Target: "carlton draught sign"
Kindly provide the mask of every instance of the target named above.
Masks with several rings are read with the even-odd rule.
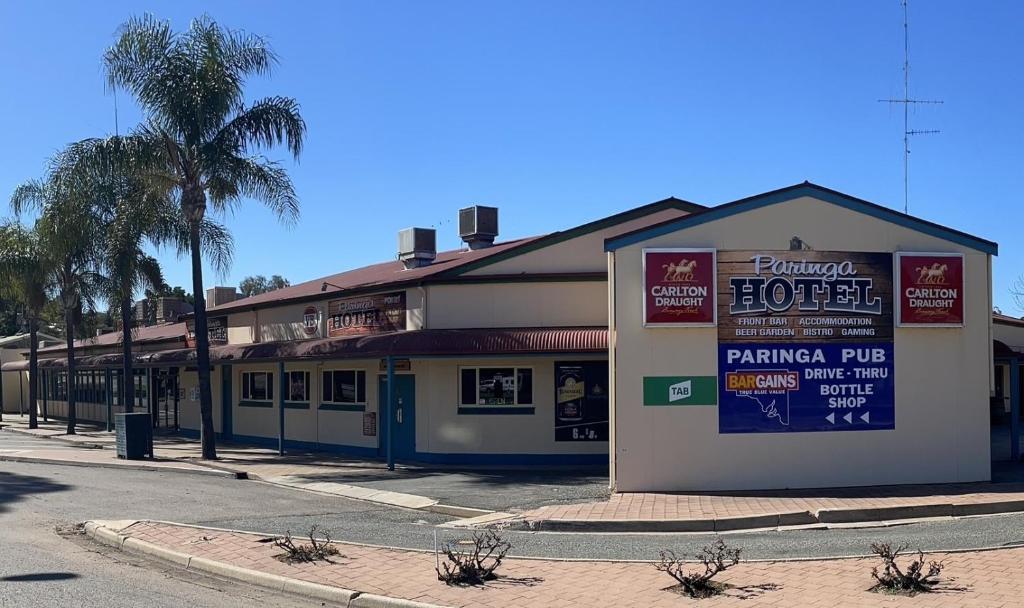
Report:
[[[717,269],[719,356],[719,428],[721,433],[845,431],[892,429],[895,423],[893,373],[893,299],[892,254],[884,253],[791,251],[719,251]]]
[[[964,259],[961,254],[909,253],[896,253],[898,278],[898,326],[962,327],[964,322]]]
[[[644,325],[649,327],[664,326],[707,326],[715,324],[715,251],[707,249],[691,249],[676,248],[672,249],[644,249]]]

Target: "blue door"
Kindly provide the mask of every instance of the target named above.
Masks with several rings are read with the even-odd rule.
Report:
[[[415,377],[411,375],[399,375],[394,376],[395,384],[391,417],[388,416],[387,397],[387,376],[383,375],[379,376],[379,391],[380,417],[382,421],[380,451],[380,456],[386,456],[387,428],[391,424],[392,444],[392,452],[395,460],[414,460],[416,452],[415,438],[416,434],[415,413]]]

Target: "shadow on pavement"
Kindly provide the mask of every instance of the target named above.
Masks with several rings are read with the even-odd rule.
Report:
[[[0,513],[10,510],[9,504],[22,500],[31,495],[64,491],[70,490],[71,486],[42,477],[0,471]]]
[[[0,582],[34,582],[61,581],[79,578],[80,575],[69,572],[43,572],[37,573],[17,575],[11,575],[0,577]]]

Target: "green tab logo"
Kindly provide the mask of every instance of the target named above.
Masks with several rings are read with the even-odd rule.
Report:
[[[701,405],[717,405],[717,378],[713,376],[671,376],[669,377],[643,377],[643,405],[648,406],[678,406]]]

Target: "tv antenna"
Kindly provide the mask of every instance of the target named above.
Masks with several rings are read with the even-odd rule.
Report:
[[[903,105],[904,134],[903,138],[904,148],[904,158],[903,162],[904,174],[904,213],[909,213],[909,172],[910,138],[914,136],[940,133],[940,130],[921,130],[911,128],[909,113],[909,109],[912,104],[943,104],[943,100],[935,100],[915,99],[910,97],[910,61],[908,15],[908,0],[901,0],[901,6],[903,10],[904,46],[904,62],[903,66],[904,82],[903,98],[880,99],[879,102]]]

